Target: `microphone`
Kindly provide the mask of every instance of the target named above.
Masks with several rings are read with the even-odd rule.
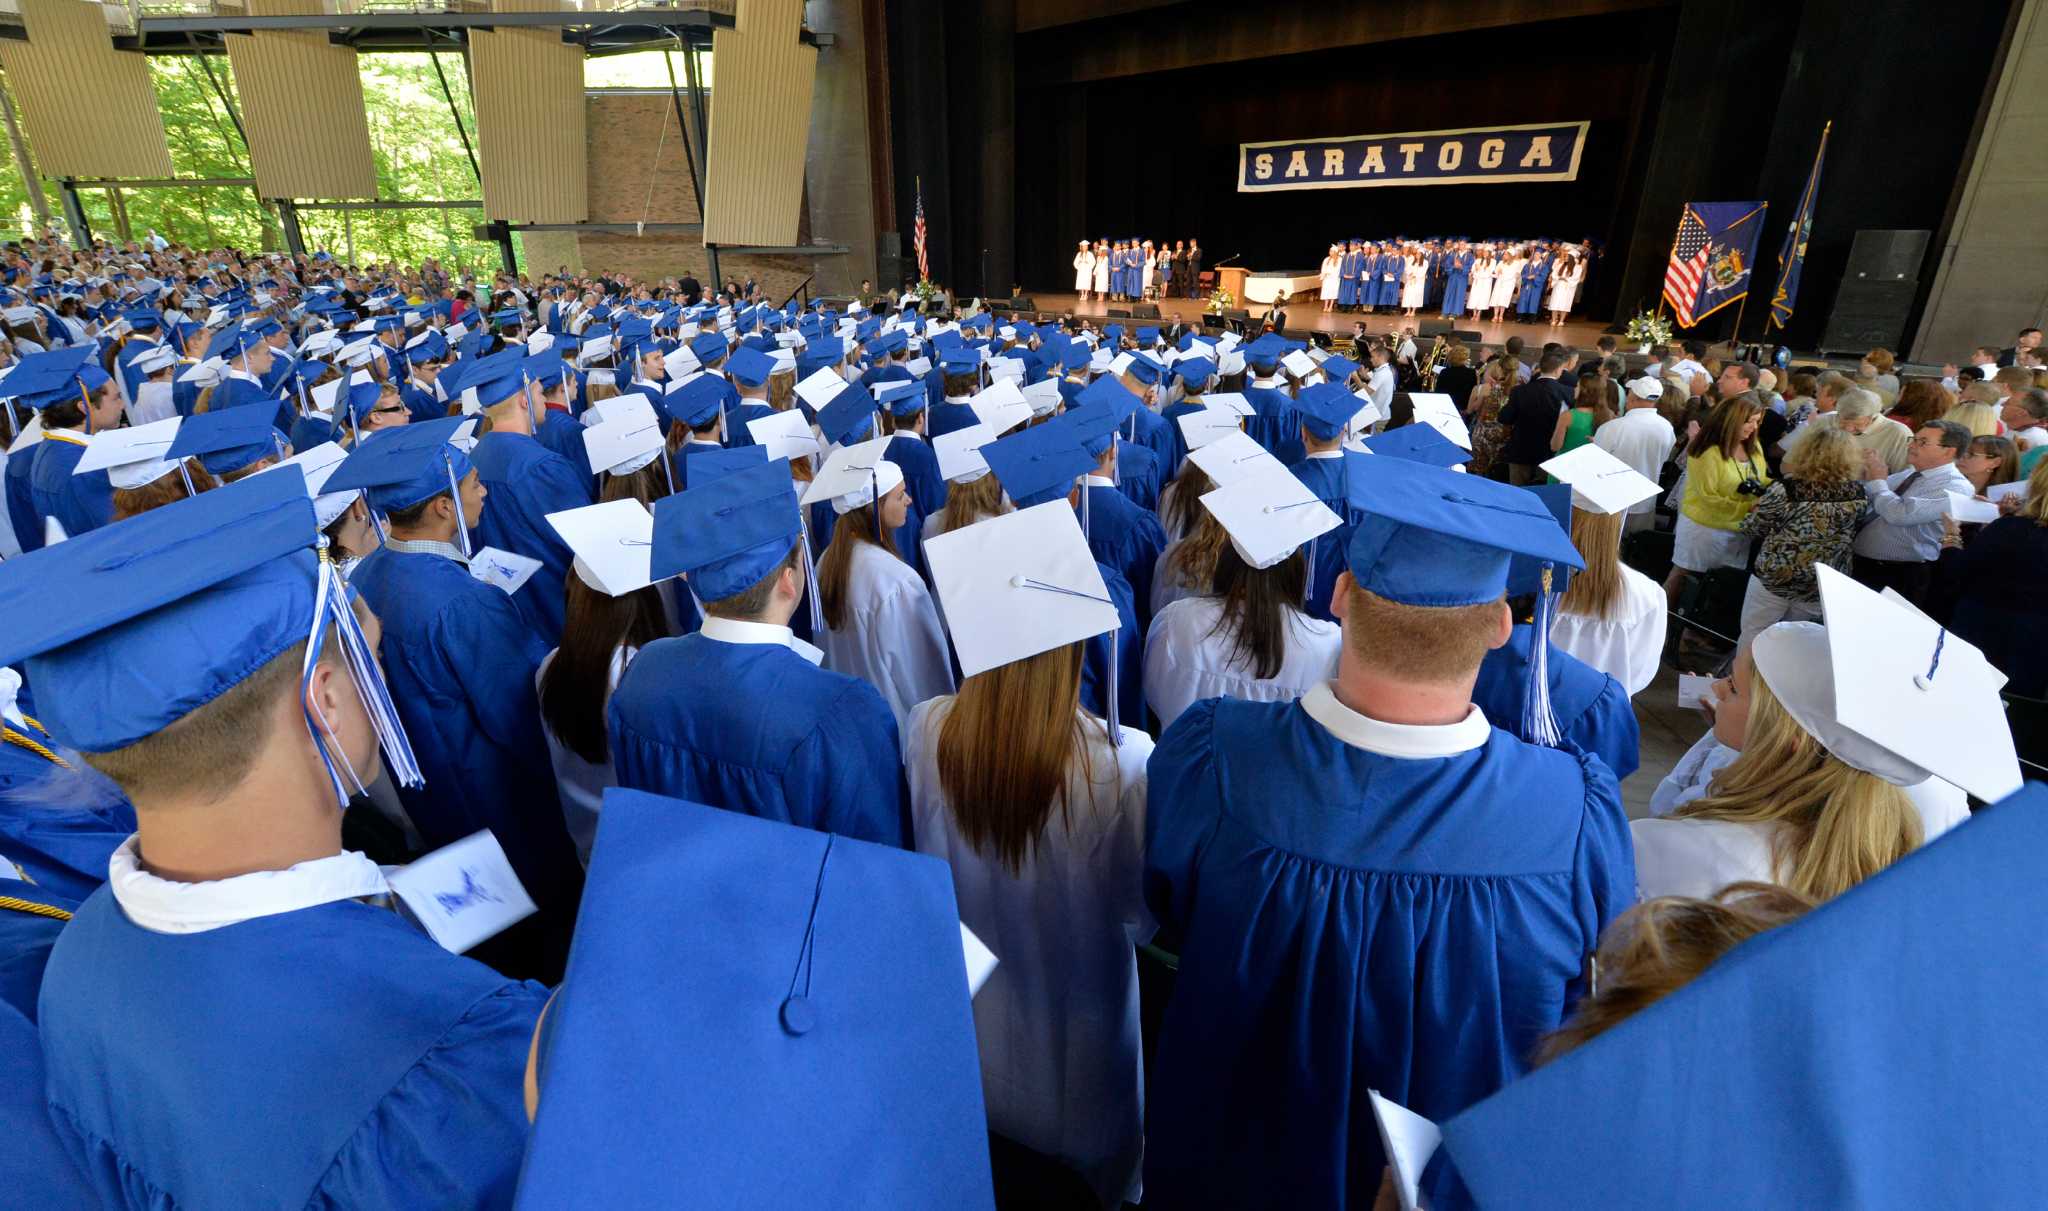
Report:
[[[1242,253],[1237,253],[1225,258],[1213,264],[1211,268],[1220,268],[1235,260]]]

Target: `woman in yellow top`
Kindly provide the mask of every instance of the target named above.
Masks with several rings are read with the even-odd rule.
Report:
[[[1770,484],[1762,444],[1756,436],[1764,407],[1755,395],[1745,392],[1720,402],[1697,426],[1686,449],[1686,485],[1681,512],[1676,524],[1672,571],[1666,583],[1667,596],[1674,604],[1687,573],[1704,573],[1720,567],[1746,567],[1750,542],[1740,525]]]

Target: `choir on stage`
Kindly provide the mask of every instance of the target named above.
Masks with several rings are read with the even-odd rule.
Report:
[[[2048,791],[2026,788],[2005,693],[2047,699],[2048,465],[2048,379],[2032,332],[1951,411],[1920,381],[1881,398],[1889,354],[1819,383],[1689,351],[1638,373],[1564,349],[1452,350],[1438,368],[1380,340],[1341,352],[1284,337],[827,302],[781,307],[612,272],[477,279],[307,256],[43,239],[0,248],[0,481],[0,1203],[38,1210],[319,1207],[1430,1208],[2030,1205],[2048,1185],[2037,1057]],[[1325,305],[1569,313],[1585,263],[1568,247],[1344,243],[1325,270]],[[1659,536],[1666,494],[1680,499],[1679,572],[1755,574],[1758,612],[1710,686],[1700,741],[1670,772],[1645,765],[1636,705],[1673,663],[1664,593],[1623,539]],[[1109,299],[1175,293],[1199,280],[1199,248],[1116,240],[1076,252],[1076,290]],[[1643,819],[1624,809],[1624,781],[1660,778]]]

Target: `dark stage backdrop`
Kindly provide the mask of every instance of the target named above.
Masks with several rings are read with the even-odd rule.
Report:
[[[1332,239],[1463,234],[1474,239],[1555,237],[1611,245],[1634,221],[1650,115],[1663,70],[1657,48],[1671,44],[1672,10],[1648,11],[1149,74],[1087,83],[1034,86],[1031,75],[1074,31],[1022,36],[1017,42],[1017,272],[1022,284],[1042,290],[1071,289],[1071,257],[1080,239],[1200,239],[1209,267],[1236,252],[1246,268],[1315,270]],[[1582,119],[1591,121],[1578,179],[1568,182],[1385,187],[1246,194],[1234,189],[1239,142]],[[1619,284],[1619,257],[1608,256],[1591,273],[1583,313],[1607,316]]]

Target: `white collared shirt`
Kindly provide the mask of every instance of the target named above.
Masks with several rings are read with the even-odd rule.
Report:
[[[301,863],[284,870],[255,872],[216,881],[185,883],[169,881],[142,870],[138,854],[139,835],[128,838],[109,859],[109,889],[125,915],[138,926],[162,934],[200,933],[266,916],[301,910],[340,900],[389,895],[391,890],[382,870],[363,854],[348,851]]]
[[[706,614],[698,632],[705,637],[724,643],[781,645],[789,648],[815,666],[823,660],[822,650],[796,637],[788,626],[720,617]]]
[[[1468,714],[1460,723],[1444,725],[1404,725],[1379,721],[1349,709],[1336,698],[1332,683],[1323,682],[1301,698],[1300,705],[1309,716],[1341,742],[1364,751],[1395,758],[1424,759],[1454,756],[1481,748],[1489,739],[1493,728],[1477,705],[1468,705]]]
[[[1310,460],[1323,459],[1340,459],[1344,452],[1342,448],[1332,450],[1311,452],[1307,453],[1305,457]]]

